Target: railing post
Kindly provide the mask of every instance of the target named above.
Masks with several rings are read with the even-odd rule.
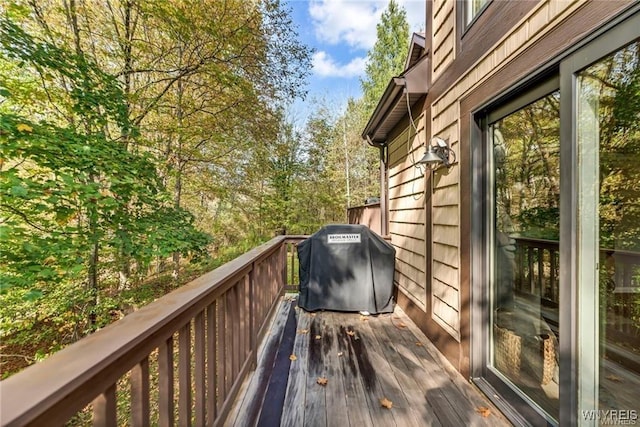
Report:
[[[256,264],[254,261],[249,272],[249,296],[250,300],[249,307],[249,319],[250,327],[249,335],[250,333],[251,364],[253,370],[257,367],[257,338],[258,328],[256,325],[256,320],[255,311],[256,301],[255,294],[256,296],[255,277]]]
[[[285,295],[287,288],[287,244],[284,239],[279,249],[279,260],[281,273],[280,277],[281,283],[281,288],[280,295]]]
[[[289,273],[289,281],[287,284],[289,288],[293,287],[295,284],[294,279],[295,281],[295,265],[296,267],[295,258],[295,244],[291,243],[287,245],[287,250],[285,255],[290,262],[291,267]],[[286,265],[289,267],[289,264]]]

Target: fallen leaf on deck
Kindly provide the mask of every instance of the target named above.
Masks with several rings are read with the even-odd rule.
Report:
[[[381,406],[388,409],[391,409],[394,403],[386,398],[381,398],[380,401]]]
[[[477,409],[476,407],[476,412],[478,412],[481,416],[485,418],[490,416],[489,415],[491,414],[491,410],[489,408],[485,407],[478,407]]]
[[[316,335],[315,338],[316,340],[320,340],[321,339],[321,335]]]
[[[307,329],[300,329],[296,332],[299,334],[306,334],[310,331]]]
[[[614,375],[608,375],[607,374],[606,379],[616,382],[621,382],[623,381],[622,378],[619,377]]]
[[[328,379],[323,377],[319,377],[317,380],[317,384],[321,385],[322,386],[326,386],[328,382]]]
[[[347,332],[346,332],[348,336],[355,336],[355,332],[352,330],[347,330]]]
[[[408,326],[405,323],[401,322],[398,325],[398,327],[402,328],[406,328]]]
[[[289,358],[291,361],[295,361],[297,360],[297,356],[293,354],[291,354]]]
[[[318,314],[314,313],[310,313],[311,318],[312,317],[314,317]]]
[[[416,346],[423,346],[425,345],[421,342],[416,342]]]

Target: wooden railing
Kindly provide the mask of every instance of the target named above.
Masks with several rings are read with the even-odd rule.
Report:
[[[558,241],[528,238],[515,238],[516,246],[516,257],[519,265],[517,269],[516,288],[520,291],[539,296],[551,302],[558,303],[559,293],[559,246]],[[635,281],[634,276],[639,274],[640,264],[640,252],[617,250],[601,248],[600,257],[604,279],[610,281],[615,288],[616,293],[632,293],[639,287]]]
[[[637,308],[637,304],[639,288],[637,281],[640,273],[640,252],[616,250],[601,248],[600,253],[600,274],[601,286],[606,286],[608,291],[612,290],[606,300],[606,309],[608,314],[607,325],[610,330],[636,336],[640,333],[637,322],[630,321],[634,315],[633,310]],[[516,290],[521,296],[539,298],[543,305],[557,309],[559,301],[559,247],[557,241],[527,238],[516,238],[516,251],[515,256],[517,261],[515,285]]]
[[[516,258],[517,264],[516,271],[515,286],[516,290],[524,294],[533,295],[539,297],[549,305],[557,307],[559,299],[559,246],[558,241],[540,239],[524,238],[515,238],[516,246]]]
[[[347,215],[349,224],[359,224],[368,226],[373,231],[378,234],[381,234],[381,211],[380,204],[379,202],[373,203],[355,207],[351,207],[347,209]]]
[[[223,423],[245,377],[255,364],[258,344],[268,328],[270,319],[285,288],[295,289],[288,266],[292,264],[293,245],[303,238],[280,236],[268,242],[55,354],[43,362],[32,366],[0,383],[1,419],[2,426],[46,425],[81,424],[80,419],[88,414],[95,426],[137,425],[173,426],[177,418],[180,425],[219,425]]]
[[[285,292],[299,292],[299,262],[297,254],[297,244],[309,236],[305,236],[297,235],[295,236],[288,236],[285,242],[285,249],[287,260],[286,259],[287,267],[287,274]]]

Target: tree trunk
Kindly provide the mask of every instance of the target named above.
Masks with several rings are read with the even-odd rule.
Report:
[[[181,200],[182,184],[182,178],[181,167],[179,167],[177,172],[174,190],[174,204],[176,208],[180,207]],[[173,266],[172,277],[177,280],[179,274],[180,268],[180,253],[176,251],[173,254]]]
[[[177,83],[177,90],[178,92],[176,110],[176,115],[178,127],[176,154],[176,171],[174,191],[174,206],[179,209],[181,205],[182,183],[182,172],[184,165],[181,159],[182,149],[182,145],[183,107],[183,81],[181,78]],[[176,251],[173,254],[173,266],[172,277],[177,280],[180,270],[180,253]]]
[[[134,5],[132,1],[128,0],[123,2],[124,12],[124,37],[120,42],[123,57],[124,67],[124,90],[126,105],[127,117],[131,118],[131,101],[132,89],[131,76],[133,68],[132,42],[135,32],[136,20],[132,15]],[[118,291],[126,290],[129,284],[131,272],[131,254],[127,252],[123,244],[117,255],[119,267],[118,271],[119,281]],[[121,129],[121,137],[126,150],[129,148],[131,135],[130,129]],[[125,229],[120,228],[120,232],[125,240],[128,233]],[[115,29],[117,34],[117,27]]]
[[[99,244],[96,240],[92,246],[89,260],[88,275],[88,287],[91,297],[89,304],[89,322],[91,331],[95,330],[97,322],[97,316],[96,309],[98,305],[99,291],[98,274],[98,266]]]

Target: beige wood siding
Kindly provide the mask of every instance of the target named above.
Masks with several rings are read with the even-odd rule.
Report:
[[[432,75],[434,80],[455,58],[455,1],[449,0],[434,0],[432,10],[432,46],[433,50],[432,61]]]
[[[395,282],[410,299],[426,311],[426,297],[425,276],[426,258],[425,227],[426,219],[424,185],[425,181],[422,171],[414,166],[416,161],[420,159],[424,153],[424,114],[416,122],[420,137],[416,137],[416,130],[412,128],[410,133],[408,128],[389,144],[389,175],[388,179],[389,191],[389,232],[392,244],[396,250],[396,265]]]
[[[585,1],[548,0],[541,1],[518,24],[493,46],[488,46],[486,54],[482,57],[444,93],[431,104],[431,123],[432,135],[448,139],[454,151],[459,153],[459,100],[536,41],[543,34],[582,5]],[[448,170],[441,168],[434,175],[432,194],[432,234],[433,238],[432,247],[433,256],[432,269],[432,318],[459,341],[460,281],[460,208],[459,165],[455,164]],[[433,46],[434,54],[433,67],[434,80],[451,59],[444,52],[454,45],[449,40],[449,29],[455,34],[455,0],[438,0],[433,3]]]

